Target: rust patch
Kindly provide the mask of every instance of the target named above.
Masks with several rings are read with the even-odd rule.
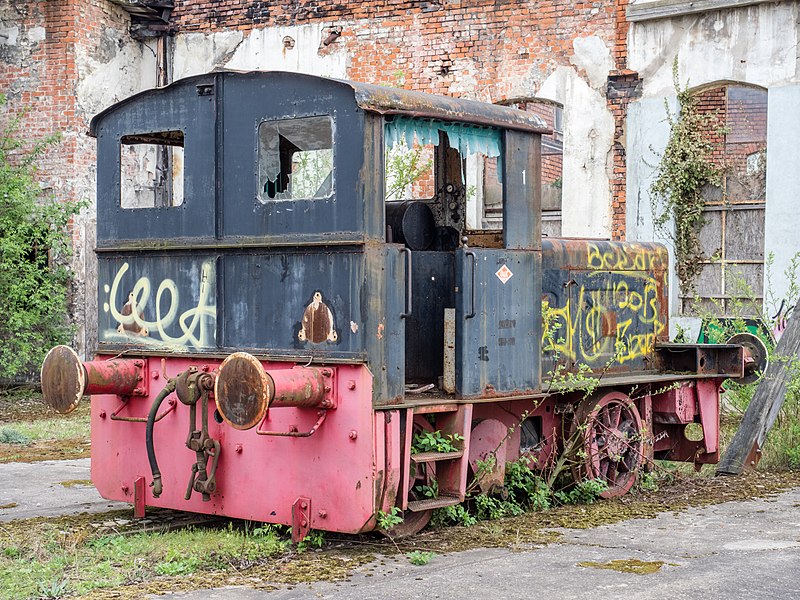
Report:
[[[215,400],[218,411],[226,422],[236,429],[243,430],[250,429],[261,421],[274,394],[274,384],[256,358],[246,352],[237,352],[226,358],[220,366],[215,385]]]
[[[325,303],[321,292],[318,291],[314,293],[312,300],[305,309],[301,322],[301,328],[298,334],[298,339],[302,342],[308,341],[315,344],[319,344],[326,341],[331,342],[336,342],[338,338],[332,311]]]
[[[65,414],[73,411],[78,405],[85,389],[86,375],[83,365],[76,353],[67,346],[60,345],[51,349],[46,356],[41,369],[41,377],[43,398],[46,404],[59,413]]]
[[[135,322],[129,323],[120,323],[117,329],[119,333],[145,337],[149,336],[149,330]],[[133,293],[129,293],[128,299],[119,312],[124,316],[130,316],[133,312],[134,307],[136,307],[137,311],[138,320],[143,322],[144,316],[142,309],[137,306]]]

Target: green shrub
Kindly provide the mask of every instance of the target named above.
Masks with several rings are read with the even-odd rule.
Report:
[[[24,377],[34,373],[49,347],[70,340],[72,330],[67,317],[68,289],[71,275],[65,265],[71,251],[71,242],[67,224],[82,206],[77,203],[58,202],[51,198],[44,199],[36,179],[36,162],[48,147],[57,141],[58,136],[51,136],[31,146],[20,138],[21,115],[5,114],[3,120],[0,142],[0,313],[3,317],[0,327],[0,378],[5,379]],[[6,107],[5,97],[0,95],[0,107]]]

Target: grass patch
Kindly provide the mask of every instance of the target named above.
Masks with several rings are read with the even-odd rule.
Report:
[[[224,528],[195,527],[171,532],[93,535],[91,522],[80,518],[45,521],[39,520],[4,525],[0,541],[0,598],[15,599],[53,597],[68,594],[85,594],[96,590],[149,581],[162,576],[173,577],[190,575],[199,572],[222,572],[246,568],[265,563],[270,559],[287,552],[290,546],[282,528],[266,526],[254,528],[231,522]]]
[[[0,428],[0,443],[18,443],[25,444],[36,441],[57,441],[74,438],[82,438],[89,439],[89,413],[84,413],[72,418],[51,418],[8,424]],[[15,438],[25,441],[10,441]],[[9,442],[5,437],[10,436]]]

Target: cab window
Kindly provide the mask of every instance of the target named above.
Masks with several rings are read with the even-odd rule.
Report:
[[[332,137],[332,119],[328,116],[309,117],[261,122],[258,127],[258,189],[257,196],[262,203],[276,201],[298,199],[315,199],[331,197],[334,190],[333,152]]]

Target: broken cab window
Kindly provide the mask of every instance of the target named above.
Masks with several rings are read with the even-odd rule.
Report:
[[[123,136],[120,141],[120,204],[123,209],[173,207],[182,205],[184,200],[184,133],[180,131],[165,131],[159,132]]]
[[[258,197],[261,202],[280,200],[326,198],[332,195],[334,188],[332,132],[332,120],[328,115],[262,122],[258,128]]]

